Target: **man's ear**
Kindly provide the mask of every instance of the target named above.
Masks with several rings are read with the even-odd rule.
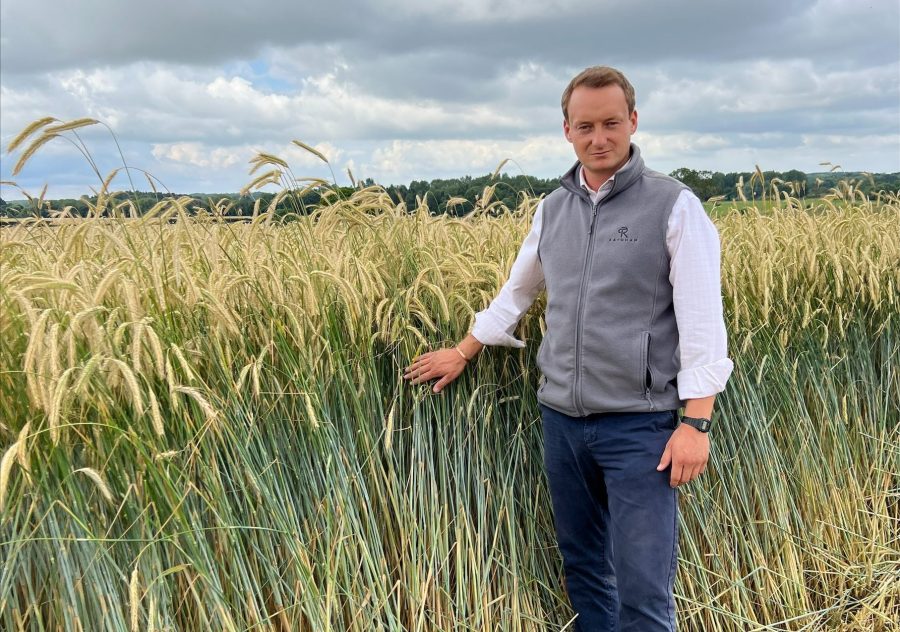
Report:
[[[572,141],[570,134],[570,128],[567,120],[565,118],[563,121],[563,126],[564,134],[567,140],[571,143]]]
[[[631,134],[635,133],[637,129],[638,119],[638,114],[637,110],[633,110],[630,116],[631,127],[632,127]]]

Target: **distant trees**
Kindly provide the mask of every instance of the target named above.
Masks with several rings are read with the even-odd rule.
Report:
[[[684,167],[674,170],[669,175],[679,180],[691,188],[696,195],[702,200],[707,200],[712,197],[723,196],[729,200],[739,199],[739,195],[737,191],[738,184],[743,182],[745,196],[749,198],[756,198],[761,197],[764,184],[753,177],[753,172],[738,172],[724,173],[705,170],[699,171]],[[780,188],[788,190],[796,197],[805,197],[807,189],[807,174],[797,170],[792,170],[785,172],[768,171],[763,173],[765,186],[777,178],[784,183]],[[793,183],[793,191],[787,183]]]
[[[384,188],[394,203],[403,203],[409,211],[417,208],[419,199],[424,200],[432,212],[461,216],[471,212],[488,187],[493,187],[491,201],[499,201],[509,208],[515,208],[524,194],[535,197],[548,194],[560,184],[558,178],[545,179],[521,175],[502,174],[493,178],[489,175],[431,180],[414,180],[408,185],[391,185]],[[900,173],[872,174],[841,172],[807,173],[797,170],[783,172],[765,171],[762,176],[767,188],[775,178],[780,180],[779,188],[797,197],[819,197],[825,194],[841,180],[853,179],[860,190],[869,195],[880,190],[900,192]],[[748,199],[761,198],[763,183],[750,172],[720,172],[682,167],[668,174],[687,185],[704,201],[716,196],[722,196],[727,200],[738,199],[738,183],[743,182],[743,193]],[[275,193],[257,192],[251,195],[223,194],[190,194],[189,210],[216,208],[226,216],[251,216],[257,200],[262,210],[268,209]],[[282,200],[275,211],[277,215],[305,211],[320,204],[324,195],[350,196],[356,188],[333,185],[308,192],[299,200]],[[118,201],[130,199],[142,214],[163,199],[185,195],[137,191],[118,193]],[[49,200],[49,207],[57,212],[69,207],[72,215],[87,216],[91,204],[97,203],[95,196],[78,199]],[[35,215],[38,200],[7,202],[0,199],[0,217],[26,217]],[[358,182],[357,186],[376,186],[371,177]],[[39,213],[46,217],[51,215],[45,203]]]
[[[719,192],[724,185],[723,177],[715,177],[725,175],[706,170],[699,171],[683,167],[668,174],[677,179],[692,189],[693,192],[702,200],[706,200],[711,197],[723,194]]]
[[[794,169],[783,172],[769,171],[762,172],[766,188],[775,180],[780,180],[778,189],[787,191],[794,197],[820,197],[825,194],[841,180],[854,179],[861,191],[869,195],[882,190],[900,192],[900,173],[871,174],[856,172],[841,172],[807,173]],[[684,167],[672,171],[669,175],[679,180],[691,188],[697,196],[703,200],[716,196],[723,196],[728,200],[734,200],[739,198],[737,190],[739,182],[743,182],[744,195],[749,199],[761,197],[763,184],[758,178],[753,178],[753,172],[731,172],[727,173],[695,170]]]
[[[141,215],[158,203],[166,199],[189,197],[191,201],[186,206],[189,213],[193,213],[199,208],[206,210],[217,208],[222,215],[229,217],[249,216],[253,214],[254,206],[258,199],[260,208],[264,211],[268,208],[275,194],[266,192],[261,192],[243,196],[231,193],[225,194],[194,194],[139,192],[119,192],[115,204],[129,200]],[[38,201],[20,201],[0,206],[0,217],[20,218],[25,217],[34,217],[36,213],[43,217],[51,217],[51,208],[54,214],[67,209],[71,216],[89,217],[91,206],[96,204],[97,196],[85,196],[79,199],[67,199],[45,200],[38,212]],[[301,209],[313,206],[320,202],[324,193],[313,191],[305,194],[298,202]],[[282,200],[276,209],[276,214],[284,214],[296,211],[290,200]],[[351,187],[330,187],[339,195],[349,197],[355,189]]]
[[[494,191],[490,200],[501,202],[508,207],[515,209],[523,193],[533,196],[547,194],[558,186],[558,179],[543,179],[521,175],[513,176],[502,174],[493,179],[489,174],[479,177],[465,176],[460,178],[425,181],[414,181],[407,185],[393,185],[386,187],[386,191],[396,203],[404,203],[408,209],[417,209],[417,198],[426,201],[430,209],[439,212],[444,211],[455,216],[462,216],[472,211],[477,201],[484,193],[486,187],[494,185]],[[464,198],[464,203],[454,204],[448,211],[447,202],[453,198]]]

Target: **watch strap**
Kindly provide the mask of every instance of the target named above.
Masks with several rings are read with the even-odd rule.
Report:
[[[699,418],[695,417],[681,416],[681,422],[692,426],[696,428],[702,432],[708,432],[711,427],[711,420],[708,418]]]

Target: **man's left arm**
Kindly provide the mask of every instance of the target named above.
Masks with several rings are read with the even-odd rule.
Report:
[[[727,339],[722,304],[720,270],[720,242],[717,230],[699,200],[692,192],[685,190],[678,197],[670,215],[665,242],[670,255],[670,279],[673,289],[673,303],[678,328],[681,369],[677,376],[679,396],[685,403],[685,416],[711,419],[716,394],[723,390],[734,366],[727,356]],[[670,485],[675,487],[694,479],[705,470],[709,453],[709,435],[683,422],[675,430],[668,442],[657,469],[662,470],[671,464]]]

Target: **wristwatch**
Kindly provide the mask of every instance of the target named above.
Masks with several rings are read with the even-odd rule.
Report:
[[[699,418],[695,417],[681,416],[681,422],[692,426],[705,433],[709,431],[711,426],[711,420],[707,418]]]

